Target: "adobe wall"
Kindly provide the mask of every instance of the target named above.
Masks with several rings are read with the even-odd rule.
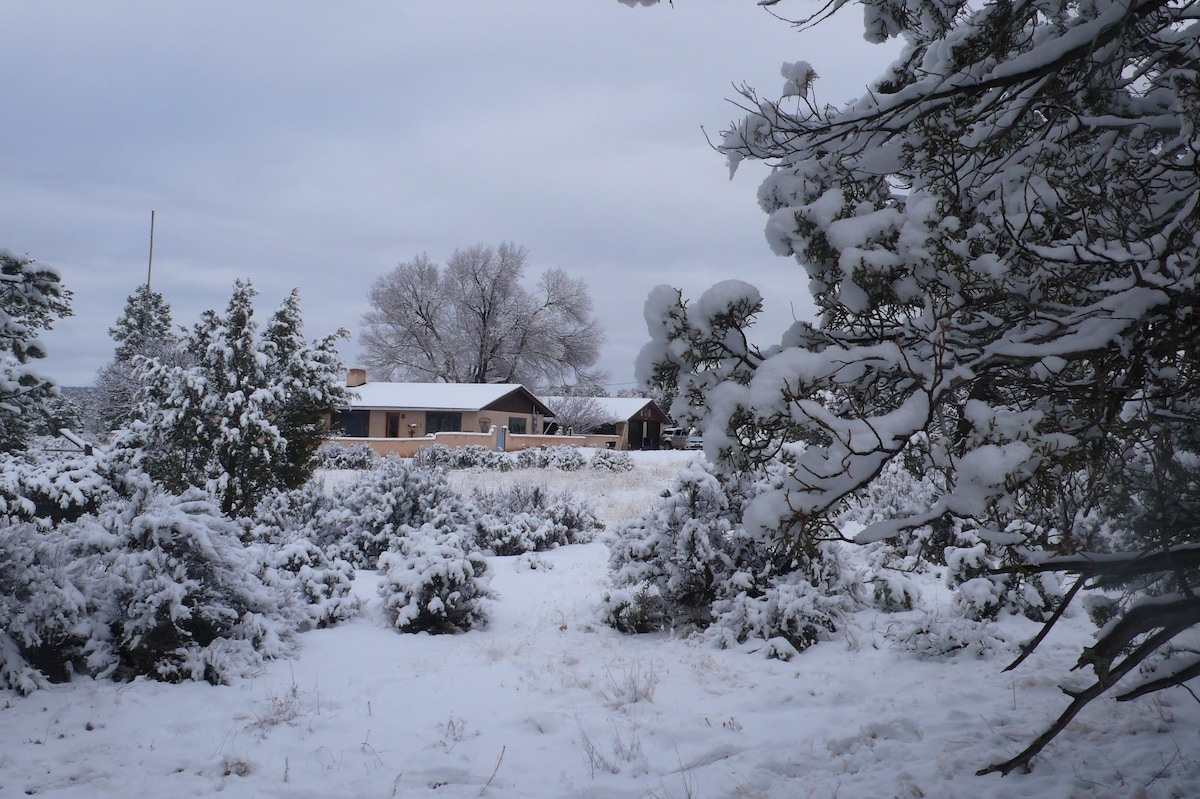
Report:
[[[330,437],[329,442],[348,447],[365,443],[381,455],[395,454],[401,457],[413,457],[422,448],[436,444],[453,448],[472,445],[483,446],[493,450],[497,448],[499,430],[495,428],[489,433],[438,433],[426,436],[406,438],[366,437]],[[506,435],[505,450],[511,452],[532,448],[559,446],[569,446],[603,448],[618,448],[621,442],[614,436],[571,436],[510,434]]]

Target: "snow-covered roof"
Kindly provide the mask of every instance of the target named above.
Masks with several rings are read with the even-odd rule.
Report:
[[[642,409],[653,402],[651,398],[637,397],[595,397],[594,399],[599,407],[604,411],[608,422],[625,422],[637,415]],[[556,404],[566,398],[560,397],[544,397],[543,400],[549,407],[554,408]]]
[[[536,403],[541,402],[521,384],[416,383],[404,382],[369,382],[347,390],[351,393],[350,405],[352,409],[400,409],[454,411],[478,411],[514,393],[523,393]]]

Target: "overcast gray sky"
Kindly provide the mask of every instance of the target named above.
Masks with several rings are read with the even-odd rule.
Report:
[[[675,7],[630,8],[613,0],[522,0],[391,2],[77,2],[0,0],[3,123],[0,127],[0,246],[58,268],[74,295],[74,314],[44,338],[51,353],[40,369],[64,385],[89,385],[115,348],[107,334],[129,295],[146,277],[151,209],[156,212],[153,286],[172,304],[176,323],[190,325],[205,308],[224,308],[236,278],[249,278],[260,292],[259,314],[267,316],[293,287],[299,287],[309,339],[346,326],[355,337],[341,348],[348,367],[357,362],[359,323],[372,280],[423,251],[442,263],[455,248],[510,240],[529,248],[532,278],[551,266],[586,279],[608,339],[599,366],[610,371],[613,390],[633,383],[633,359],[646,337],[641,306],[650,287],[669,282],[693,297],[716,281],[736,276],[760,287],[767,299],[762,338],[777,337],[792,317],[812,313],[800,266],[769,253],[755,196],[765,168],[745,164],[733,181],[701,129],[716,139],[736,114],[733,84],[746,82],[772,97],[780,90],[782,61],[808,60],[821,76],[817,89],[824,101],[841,105],[882,72],[896,51],[862,43],[859,9],[802,35],[745,0],[677,0]],[[798,15],[817,4],[793,1],[786,10]]]

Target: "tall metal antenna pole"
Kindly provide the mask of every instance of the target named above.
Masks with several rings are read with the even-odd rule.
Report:
[[[151,285],[154,241],[154,229],[155,213],[153,209],[151,212],[150,237],[149,257],[146,287],[149,292]]]

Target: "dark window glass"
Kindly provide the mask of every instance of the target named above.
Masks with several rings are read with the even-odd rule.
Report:
[[[400,435],[400,413],[386,413],[385,437],[396,438]]]
[[[437,412],[431,411],[426,413],[426,433],[445,432],[462,432],[461,424],[462,416],[461,412]]]
[[[336,431],[341,430],[340,435],[347,437],[367,437],[369,432],[369,418],[370,412],[365,410],[353,410],[345,412],[336,412],[333,417],[333,429]]]
[[[526,434],[527,430],[527,419],[523,417],[509,417],[508,422],[508,427],[510,432],[516,434]]]

